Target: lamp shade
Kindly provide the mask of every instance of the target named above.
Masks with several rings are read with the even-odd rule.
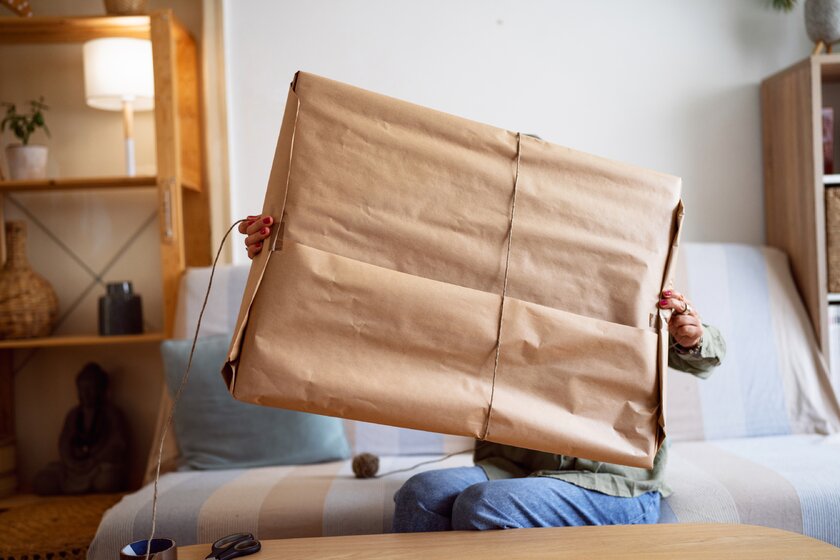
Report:
[[[150,110],[154,108],[154,83],[151,42],[149,40],[128,38],[102,38],[85,42],[83,49],[83,57],[86,101],[89,106],[99,109],[118,111],[123,109],[123,102],[127,101],[131,103],[135,111]]]

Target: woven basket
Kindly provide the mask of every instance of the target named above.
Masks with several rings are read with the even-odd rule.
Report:
[[[828,291],[834,293],[840,292],[840,187],[827,187],[825,191],[826,235],[827,258],[828,270]]]
[[[111,15],[139,15],[146,14],[148,1],[146,0],[106,0],[104,1],[106,12]]]
[[[95,494],[86,496],[59,497],[13,508],[0,514],[0,560],[48,560],[85,560],[86,553],[104,513],[121,498],[123,494]]]
[[[42,277],[33,271],[27,259],[26,250],[26,223],[18,221],[6,222],[7,260],[0,274],[0,339],[12,339],[50,336],[57,317],[58,301],[52,286]]]

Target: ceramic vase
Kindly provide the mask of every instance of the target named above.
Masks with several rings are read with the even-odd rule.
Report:
[[[817,43],[821,41],[827,45],[840,41],[840,0],[807,0],[804,9],[805,16],[806,30],[809,37],[813,42]]]

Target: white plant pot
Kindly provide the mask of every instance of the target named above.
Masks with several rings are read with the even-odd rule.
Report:
[[[44,179],[46,176],[46,172],[48,149],[46,146],[34,145],[24,145],[17,144],[7,146],[5,150],[9,173],[11,180],[31,180]]]

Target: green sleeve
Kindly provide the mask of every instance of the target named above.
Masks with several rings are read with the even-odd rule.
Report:
[[[669,337],[669,367],[692,374],[704,379],[710,376],[714,368],[721,364],[726,352],[726,344],[719,330],[714,327],[703,323],[704,331],[700,354],[698,355],[681,354],[675,349],[676,342],[673,337]]]

